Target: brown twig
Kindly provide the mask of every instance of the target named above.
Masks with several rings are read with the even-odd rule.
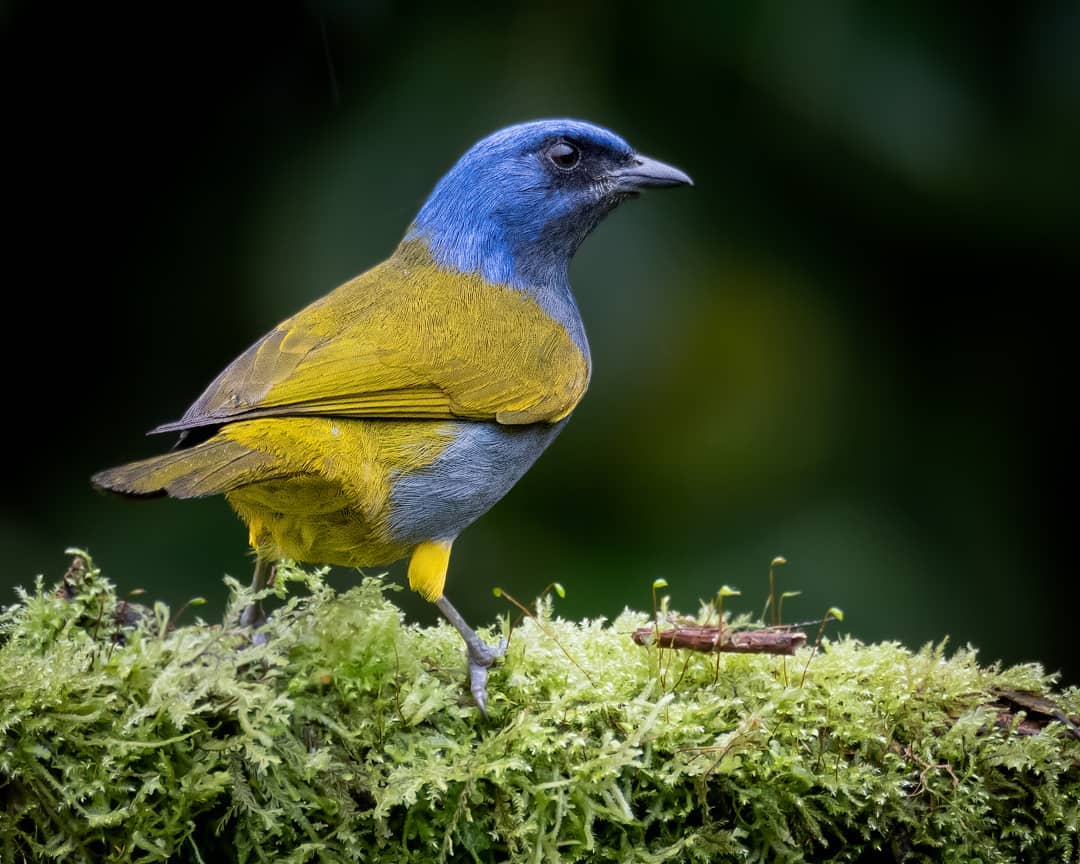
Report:
[[[657,633],[655,627],[645,627],[635,630],[632,635],[634,642],[640,645],[656,644],[662,648],[681,648],[706,653],[761,653],[783,655],[793,655],[797,649],[805,645],[807,637],[804,633],[791,631],[786,628],[763,628],[751,630],[732,630],[728,627],[712,626],[680,626]]]
[[[993,689],[992,694],[996,700],[987,704],[997,711],[995,724],[1000,728],[1014,728],[1019,735],[1034,735],[1039,733],[1050,723],[1055,721],[1061,724],[1067,734],[1076,739],[1080,739],[1080,718],[1074,719],[1066,715],[1058,705],[1051,700],[1038,694],[1010,689]]]

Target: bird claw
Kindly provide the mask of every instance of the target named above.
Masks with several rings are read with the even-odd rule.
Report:
[[[240,617],[240,627],[249,627],[256,631],[265,624],[268,620],[260,602],[255,602],[245,607]]]
[[[449,622],[458,632],[466,643],[469,669],[470,690],[474,699],[482,714],[486,716],[487,696],[487,682],[490,668],[497,659],[506,653],[508,642],[504,637],[496,646],[488,646],[469,626],[444,595],[435,600],[435,604]]]
[[[496,646],[490,646],[482,642],[469,646],[467,650],[471,693],[478,707],[483,715],[487,717],[487,682],[490,668],[498,658],[504,655],[507,649],[507,641],[504,637]]]

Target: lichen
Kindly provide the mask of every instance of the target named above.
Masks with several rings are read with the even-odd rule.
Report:
[[[164,604],[137,610],[84,556],[57,592],[38,582],[0,615],[0,860],[93,862],[618,861],[954,862],[1075,861],[1080,857],[1080,743],[1062,722],[1025,735],[990,706],[997,688],[1051,696],[1066,715],[1080,711],[1080,690],[1053,691],[1054,680],[1035,665],[981,668],[972,652],[831,639],[792,656],[677,654],[636,646],[628,635],[651,617],[628,610],[614,620],[562,621],[547,599],[512,632],[508,654],[491,674],[489,716],[483,718],[466,693],[462,644],[452,628],[408,625],[379,577],[339,594],[326,585],[322,574],[283,565],[274,587],[283,600],[257,638],[234,624],[177,624]],[[227,579],[231,598],[225,621],[234,623],[251,593]]]

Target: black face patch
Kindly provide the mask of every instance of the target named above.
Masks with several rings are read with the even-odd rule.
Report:
[[[616,151],[587,140],[581,140],[570,137],[560,137],[544,142],[539,149],[538,155],[546,172],[558,187],[570,190],[602,185],[605,178],[617,169],[630,161],[632,154]]]

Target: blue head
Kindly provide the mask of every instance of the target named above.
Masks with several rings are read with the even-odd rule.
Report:
[[[426,240],[435,261],[441,266],[467,273],[480,272],[487,280],[539,292],[567,287],[567,268],[571,257],[591,230],[620,202],[646,188],[690,184],[690,178],[677,169],[635,153],[623,139],[608,130],[575,119],[539,120],[505,128],[477,142],[444,176],[421,209],[405,238]]]

